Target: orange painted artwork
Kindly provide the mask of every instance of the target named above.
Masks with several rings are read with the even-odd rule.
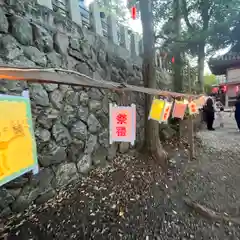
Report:
[[[109,116],[110,132],[110,145],[114,142],[131,142],[133,145],[136,137],[136,107],[133,103],[131,107],[127,106],[114,106],[110,104]]]
[[[29,171],[33,170],[37,163],[37,156],[36,145],[34,136],[33,131],[31,113],[30,104],[30,100],[27,98],[14,96],[4,95],[0,95],[0,162],[0,186],[12,180]]]
[[[166,102],[164,107],[162,119],[162,122],[167,122],[168,118],[169,119],[173,103],[171,102]]]
[[[198,107],[196,103],[193,101],[192,101],[188,104],[189,114],[191,115],[198,114],[199,110],[198,112]]]
[[[177,118],[182,119],[184,118],[185,112],[187,108],[187,103],[186,103],[183,101],[175,101],[174,104],[172,115],[173,118]]]

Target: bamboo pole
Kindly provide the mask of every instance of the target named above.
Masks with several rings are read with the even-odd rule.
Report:
[[[202,95],[192,95],[174,92],[167,91],[163,91],[159,89],[152,88],[148,88],[140,86],[131,85],[123,83],[119,83],[101,80],[87,76],[78,72],[70,70],[65,69],[51,68],[28,68],[12,67],[0,65],[0,79],[15,80],[43,83],[51,83],[72,85],[79,86],[88,87],[92,87],[106,89],[110,89],[114,91],[137,92],[166,97],[174,97],[172,98],[183,97],[187,98],[191,97],[194,98],[198,98]]]
[[[188,137],[189,153],[189,160],[191,161],[195,158],[195,154],[194,139],[194,131],[193,116],[191,115],[189,116],[188,125]],[[190,72],[190,65],[188,61],[188,79],[189,91],[190,95],[192,91],[191,81]]]

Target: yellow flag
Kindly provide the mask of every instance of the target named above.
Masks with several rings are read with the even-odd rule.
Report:
[[[153,100],[150,111],[149,115],[149,119],[155,120],[157,121],[161,121],[161,119],[163,111],[165,105],[165,101],[160,99],[153,99]]]
[[[36,145],[33,130],[31,113],[30,106],[30,100],[22,97],[10,96],[6,96],[2,95],[0,98],[0,162],[0,186],[29,171],[33,170],[37,163],[37,156]]]

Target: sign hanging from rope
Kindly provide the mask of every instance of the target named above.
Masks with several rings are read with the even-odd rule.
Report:
[[[0,112],[5,114],[0,114],[0,186],[30,171],[37,173],[38,171],[37,155],[36,144],[34,135],[30,105],[30,101],[28,97],[4,95],[0,95]]]
[[[113,105],[111,102],[109,105],[109,129],[110,137],[109,135],[110,145],[114,142],[130,142],[133,146],[136,138],[136,106],[137,105],[133,104],[130,106],[121,106]]]
[[[163,113],[165,102],[164,100],[160,99],[156,99],[154,98],[152,102],[152,103],[148,119],[150,119],[155,120],[160,122],[161,120],[162,115]]]

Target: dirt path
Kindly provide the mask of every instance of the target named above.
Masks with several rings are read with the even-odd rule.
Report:
[[[189,177],[187,192],[194,199],[200,202],[204,202],[210,207],[218,211],[228,213],[232,215],[239,215],[240,205],[240,187],[239,189],[240,181],[240,134],[237,130],[233,117],[230,118],[228,113],[225,117],[225,128],[219,128],[216,121],[216,131],[212,132],[208,131],[203,131],[198,133],[198,138],[201,139],[203,147],[198,153],[198,160],[195,166],[194,164],[189,165],[188,173],[194,172],[194,174]],[[199,181],[198,189],[194,188],[194,181]],[[186,174],[187,181],[188,179],[187,172]]]
[[[202,147],[199,147],[197,160],[189,163],[184,151],[176,149],[176,153],[170,162],[171,166],[166,178],[162,177],[159,167],[151,161],[133,156],[119,156],[107,170],[98,169],[93,172],[90,177],[84,179],[76,188],[70,187],[65,191],[60,192],[57,198],[40,208],[36,208],[5,222],[5,231],[6,239],[22,240],[39,239],[49,240],[56,239],[60,240],[69,239],[107,239],[165,240],[208,239],[233,240],[240,239],[240,227],[229,222],[215,222],[210,219],[205,218],[186,206],[183,200],[186,196],[216,211],[239,217],[240,201],[240,134],[236,133],[235,124],[232,118],[226,117],[226,124],[224,129],[218,129],[214,132],[202,131],[197,136],[202,141]]]

